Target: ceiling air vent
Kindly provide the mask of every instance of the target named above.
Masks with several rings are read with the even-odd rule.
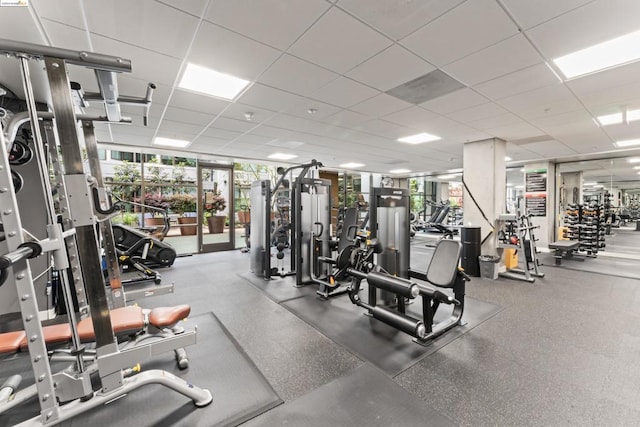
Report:
[[[393,160],[390,160],[383,162],[384,164],[393,165],[397,165],[405,163],[407,163],[407,160],[395,159],[391,159]]]
[[[439,70],[435,70],[431,72],[398,86],[387,91],[386,93],[400,99],[413,104],[421,104],[425,102],[450,93],[465,87],[465,85]]]

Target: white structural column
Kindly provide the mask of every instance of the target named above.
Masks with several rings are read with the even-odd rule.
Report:
[[[506,178],[505,156],[506,152],[506,141],[498,138],[488,139],[465,143],[463,153],[463,177],[468,189],[464,189],[463,204],[464,227],[481,227],[481,238],[484,239],[492,230],[492,226],[483,218],[482,212],[493,226],[498,215],[504,212],[505,208]],[[496,255],[496,237],[492,236],[486,240],[482,247],[482,255]]]

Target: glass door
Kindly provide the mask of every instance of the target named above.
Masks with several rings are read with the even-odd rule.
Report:
[[[235,225],[233,199],[233,166],[205,163],[198,163],[198,242],[199,252],[209,252],[233,249],[235,244]]]

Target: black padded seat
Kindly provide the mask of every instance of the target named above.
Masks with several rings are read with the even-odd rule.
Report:
[[[426,275],[427,281],[436,286],[441,287],[450,288],[454,285],[457,272],[458,263],[461,255],[462,246],[460,242],[448,239],[442,239],[437,244],[427,270]]]

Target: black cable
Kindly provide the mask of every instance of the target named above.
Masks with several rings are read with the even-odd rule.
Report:
[[[488,238],[492,235],[495,230],[495,228],[491,222],[489,220],[482,209],[477,202],[471,191],[469,189],[463,177],[462,179],[462,184],[477,208],[480,212],[485,220],[489,225],[491,229],[491,230],[485,238],[481,241],[481,245],[485,243]]]

